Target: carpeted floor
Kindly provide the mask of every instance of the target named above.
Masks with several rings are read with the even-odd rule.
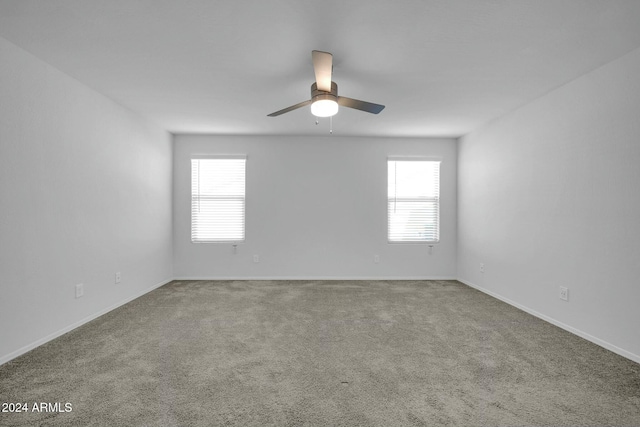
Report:
[[[640,426],[640,365],[634,363],[455,281],[174,281],[0,367],[0,402],[28,403],[28,413],[0,413],[0,425],[93,426],[322,426],[326,425],[361,426]],[[33,403],[60,403],[55,412],[32,412]],[[71,403],[71,412],[63,412],[66,403]]]

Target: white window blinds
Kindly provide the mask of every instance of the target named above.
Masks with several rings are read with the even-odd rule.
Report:
[[[191,160],[192,181],[192,227],[191,236],[192,242],[207,242],[244,241],[245,237],[245,174],[246,158],[195,158]]]
[[[388,242],[439,242],[439,188],[440,162],[423,160],[398,160],[388,159]]]

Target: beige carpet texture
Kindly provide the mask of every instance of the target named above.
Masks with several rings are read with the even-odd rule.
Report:
[[[28,412],[0,412],[1,426],[640,426],[640,365],[455,281],[273,281],[173,281],[0,367],[0,403],[27,404]]]

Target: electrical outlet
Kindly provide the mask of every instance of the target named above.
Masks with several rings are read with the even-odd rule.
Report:
[[[75,285],[75,297],[76,299],[82,297],[84,294],[83,285],[82,283],[80,284]]]
[[[253,255],[253,262],[255,263],[259,263],[259,255]]]
[[[376,264],[380,262],[380,256],[378,255],[374,255],[374,263],[376,263]]]
[[[484,263],[480,263],[479,267],[480,273],[484,273],[485,271],[485,265]]]
[[[115,275],[115,284],[117,284],[121,283],[121,272],[116,272]]]
[[[565,301],[568,301],[568,295],[569,291],[567,287],[560,286],[559,289],[559,298]]]

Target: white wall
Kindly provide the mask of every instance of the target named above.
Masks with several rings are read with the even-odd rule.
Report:
[[[49,339],[169,279],[172,274],[171,194],[172,152],[170,135],[137,115],[123,108],[8,42],[0,37],[0,206],[0,364]],[[79,299],[74,299],[74,285],[83,282],[85,295]],[[115,271],[122,272],[122,284],[114,285]]]
[[[174,139],[174,276],[182,278],[416,278],[455,278],[456,249],[456,141],[451,139],[404,139],[320,137],[191,136],[183,135]],[[247,170],[246,242],[238,246],[238,254],[234,256],[231,244],[193,244],[190,240],[190,158],[192,154],[247,154]],[[441,175],[441,241],[429,256],[426,245],[414,244],[388,244],[386,236],[387,219],[386,214],[386,159],[392,155],[435,156],[442,158]],[[260,256],[260,262],[256,264],[251,260],[254,253]],[[375,254],[380,255],[380,264],[374,264]]]
[[[637,50],[574,81],[462,138],[459,147],[459,164],[458,277],[465,282],[483,289],[636,361],[640,361],[640,121],[640,50]],[[569,302],[557,298],[560,285],[570,288]],[[485,263],[485,274],[479,272],[480,262]]]

